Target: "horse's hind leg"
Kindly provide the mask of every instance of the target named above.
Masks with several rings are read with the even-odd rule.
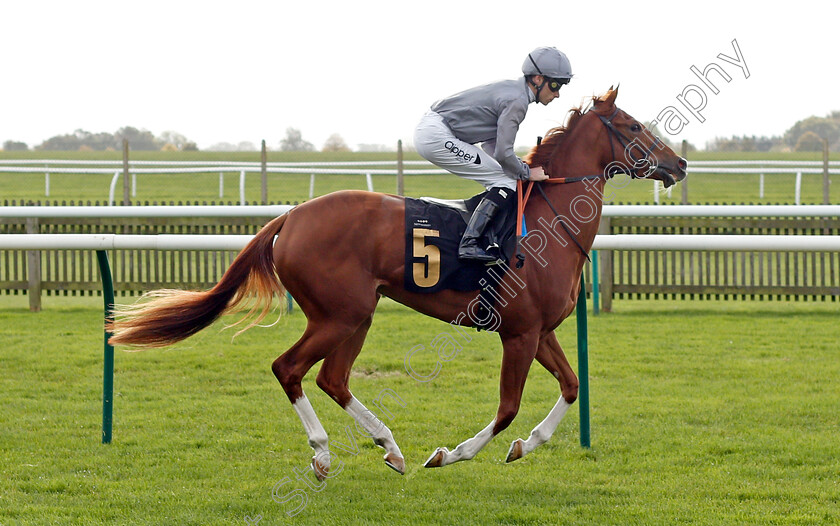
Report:
[[[517,439],[511,445],[506,461],[511,462],[524,456],[550,439],[568,409],[577,398],[578,388],[578,379],[571,368],[553,331],[542,336],[536,357],[537,361],[556,377],[560,383],[562,395],[544,420],[534,428],[527,440]]]
[[[272,370],[286,393],[300,419],[307,434],[310,446],[316,451],[312,461],[314,473],[320,480],[324,479],[329,471],[330,459],[327,434],[302,390],[301,380],[313,365],[328,355],[354,334],[358,328],[358,324],[351,324],[332,321],[314,321],[310,319],[304,334],[289,350],[274,361],[272,365]]]
[[[325,358],[316,380],[319,387],[336,401],[344,410],[348,412],[373,440],[375,444],[385,449],[386,453],[384,459],[387,465],[401,474],[405,472],[405,464],[403,456],[393,437],[389,428],[360,402],[351,393],[348,386],[350,370],[362,347],[372,320],[370,317],[359,329],[334,352]]]

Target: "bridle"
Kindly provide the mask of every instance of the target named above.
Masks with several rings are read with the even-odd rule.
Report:
[[[646,148],[635,139],[631,140],[619,130],[612,122],[620,110],[617,106],[608,118],[595,112],[608,131],[612,161],[602,173],[571,177],[553,177],[546,171],[550,178],[540,182],[554,184],[563,184],[603,178],[607,180],[619,174],[625,174],[633,178],[640,178],[636,173],[645,166],[649,166],[648,174],[657,169],[656,165],[650,163],[654,148],[659,147],[662,143],[659,137],[655,137],[653,144]],[[518,205],[517,220],[516,267],[521,268],[524,263],[524,257],[520,250],[520,244],[523,232],[522,225],[524,210],[535,182],[529,180],[527,188],[523,194],[523,181],[519,180],[517,184]],[[587,252],[573,234],[571,230],[565,223],[545,193],[542,183],[535,186],[547,203],[562,227],[587,259],[590,259]],[[633,162],[633,167],[628,167],[617,159],[614,144],[615,140],[622,146],[626,158]],[[637,149],[644,153],[640,158],[634,157],[633,152]],[[542,139],[538,138],[538,146]]]
[[[650,166],[649,173],[656,169],[657,165],[650,162],[651,157],[655,159],[653,152],[654,148],[661,148],[663,144],[658,135],[650,146],[645,147],[635,139],[630,139],[619,130],[612,122],[620,110],[617,106],[610,116],[606,117],[596,112],[599,119],[608,130],[610,147],[612,160],[603,173],[573,177],[553,177],[546,171],[550,178],[542,182],[562,184],[601,178],[609,179],[619,174],[624,174],[634,178],[640,178],[636,173],[646,166]],[[614,145],[617,140],[625,153],[625,158],[633,162],[631,168],[617,159]],[[634,149],[643,152],[642,157],[636,158],[633,154]],[[542,138],[538,138],[539,145]]]
[[[619,112],[619,108],[616,107],[612,114],[608,117],[595,113],[607,128],[610,133],[610,143],[611,153],[613,160],[608,166],[607,172],[612,172],[611,176],[621,173],[627,174],[632,178],[640,178],[635,174],[645,166],[649,166],[648,173],[655,171],[658,165],[650,162],[651,157],[656,158],[653,154],[654,148],[661,148],[663,143],[658,136],[654,136],[654,142],[646,148],[635,139],[631,140],[615,127],[612,121]],[[625,154],[625,159],[629,158],[632,163],[632,168],[626,168],[616,158],[613,139],[617,139]],[[639,150],[644,153],[640,159],[633,156],[633,150]],[[614,172],[609,168],[615,163],[619,163],[621,166],[615,166],[616,170]]]

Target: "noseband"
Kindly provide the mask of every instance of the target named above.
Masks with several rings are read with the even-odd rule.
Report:
[[[659,147],[662,143],[659,137],[656,137],[652,145],[646,148],[636,139],[631,140],[615,127],[612,121],[620,110],[616,107],[612,114],[608,117],[596,114],[606,127],[610,133],[610,142],[611,154],[613,161],[608,165],[607,174],[610,177],[620,173],[628,175],[632,178],[638,178],[636,172],[640,170],[646,165],[650,167],[648,173],[656,170],[657,165],[650,162],[651,157],[656,160],[653,149]],[[628,168],[622,163],[616,159],[614,147],[614,139],[618,141],[625,153],[625,159],[629,158],[632,163],[632,167]],[[633,151],[638,149],[643,152],[643,156],[639,158],[633,155]],[[618,166],[613,166],[613,164],[618,164]]]

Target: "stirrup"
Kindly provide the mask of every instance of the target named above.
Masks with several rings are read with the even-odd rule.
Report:
[[[478,239],[470,238],[461,243],[458,250],[458,260],[471,260],[476,261],[491,262],[495,263],[499,258],[493,255],[487,250],[482,249],[477,245]],[[488,247],[489,249],[493,247]]]

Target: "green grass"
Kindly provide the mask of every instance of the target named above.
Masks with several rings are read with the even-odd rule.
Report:
[[[0,298],[3,373],[0,382],[0,524],[243,524],[246,517],[263,516],[259,524],[828,524],[840,522],[838,478],[840,471],[840,366],[835,345],[840,338],[836,304],[818,303],[616,301],[614,313],[590,318],[590,367],[592,387],[592,449],[579,448],[577,411],[573,407],[549,443],[509,466],[502,461],[513,438],[526,437],[559,396],[555,380],[535,364],[516,421],[473,460],[430,471],[420,465],[437,446],[453,447],[488,424],[497,409],[500,346],[494,334],[471,332],[473,339],[430,383],[418,383],[405,373],[403,359],[412,346],[426,345],[447,326],[383,300],[350,385],[359,399],[367,403],[389,388],[406,404],[389,404],[394,418],[386,420],[407,458],[407,475],[400,477],[381,462],[382,451],[357,434],[358,454],[338,453],[344,469],[318,492],[296,479],[312,457],[300,423],[269,369],[271,361],[298,338],[305,322],[299,312],[284,318],[273,328],[255,329],[235,339],[218,324],[174,348],[138,353],[116,352],[114,442],[100,445],[102,352],[101,298],[47,297],[43,313],[28,313],[25,295]],[[306,378],[304,387],[334,443],[348,441],[346,430],[356,433],[350,418]],[[288,476],[289,483],[277,487],[279,498],[296,489],[309,500],[295,517],[286,514],[302,501],[274,502],[271,490]],[[557,333],[576,369],[574,324],[572,319]],[[417,368],[434,366],[432,355],[418,352],[411,363]]]
[[[764,199],[759,197],[759,176],[747,174],[697,174],[688,179],[688,200],[694,204],[715,203],[725,204],[742,203],[768,204],[794,202],[795,178],[793,174],[766,174]],[[44,174],[26,174],[4,173],[0,170],[0,194],[3,200],[14,201],[102,202],[107,201],[112,174],[94,175],[52,174],[50,178],[50,197],[45,196]],[[137,179],[136,202],[219,202],[219,172],[199,174],[140,174]],[[412,175],[405,178],[405,195],[414,197],[433,196],[451,199],[469,197],[483,190],[478,184],[450,175]],[[300,202],[309,198],[310,174],[304,171],[300,174],[269,174],[267,184],[269,202]],[[131,152],[131,160],[202,161],[259,161],[259,152]],[[394,161],[397,155],[392,152],[374,153],[268,152],[269,162],[332,161]],[[609,203],[654,203],[653,183],[649,181],[627,181],[619,178],[612,181],[606,193]],[[732,159],[737,160],[797,160],[822,161],[821,153],[724,153],[694,152],[688,155],[689,164],[692,160]],[[121,160],[120,152],[40,152],[0,152],[0,159],[88,159]],[[320,175],[316,176],[314,195],[318,196],[340,189],[367,189],[365,177],[361,175]],[[822,204],[822,175],[806,174],[803,179],[801,202],[807,204]],[[227,172],[225,176],[223,202],[239,203],[239,174]],[[261,198],[261,182],[258,174],[250,173],[246,179],[245,200],[257,203]],[[374,190],[396,194],[396,180],[395,176],[373,175]],[[681,203],[681,185],[676,185],[670,195],[660,194],[660,203]],[[831,202],[840,202],[840,188],[835,184],[831,190]],[[416,153],[406,152],[405,160],[420,160]],[[116,194],[119,201],[123,193],[120,180]]]

